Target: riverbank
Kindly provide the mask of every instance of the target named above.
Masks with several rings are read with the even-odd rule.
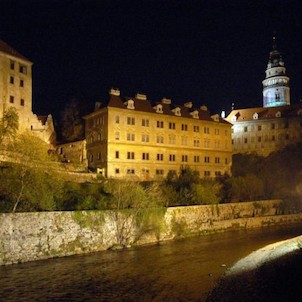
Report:
[[[260,301],[264,302],[277,301],[287,301],[296,302],[301,301],[302,290],[301,286],[302,274],[301,265],[302,267],[302,251],[301,249],[302,235],[294,238],[272,244],[260,249],[239,261],[227,271],[225,275],[218,283],[208,297],[206,302],[225,302],[242,301],[249,302]]]
[[[151,244],[170,240],[233,230],[242,230],[297,223],[302,222],[302,213],[292,214],[284,214],[281,200],[266,200],[254,202],[178,207],[154,209],[146,209],[142,216],[136,216],[135,211],[128,210],[122,211],[94,211],[15,213],[0,214],[0,265],[16,263],[102,251],[115,247],[120,247]]]

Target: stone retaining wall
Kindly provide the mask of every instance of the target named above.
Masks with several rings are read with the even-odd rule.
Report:
[[[145,244],[154,243],[160,240],[170,240],[176,238],[227,230],[232,229],[264,227],[271,225],[302,222],[302,214],[282,215],[281,210],[280,200],[225,204],[211,206],[198,206],[178,207],[163,209],[155,215],[149,215],[148,220],[140,224],[131,215],[119,212],[105,211],[50,212],[0,214],[0,265],[45,259],[105,250],[121,243],[120,238],[122,234],[126,244]]]

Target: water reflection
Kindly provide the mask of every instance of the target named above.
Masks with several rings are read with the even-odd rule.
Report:
[[[270,243],[300,235],[301,225],[288,227],[268,228],[261,230],[230,232],[192,238],[150,246],[141,247],[119,251],[109,251],[82,256],[71,257],[0,267],[0,301],[204,301],[206,293],[212,288],[217,280],[229,266],[252,251]]]

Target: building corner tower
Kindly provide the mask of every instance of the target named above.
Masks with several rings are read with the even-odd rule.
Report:
[[[286,69],[280,52],[277,50],[276,39],[277,38],[273,37],[273,44],[272,49],[269,55],[269,58],[266,70],[266,78],[262,81],[263,87],[263,107],[273,107],[277,106],[290,105],[290,94],[289,79],[286,75]]]

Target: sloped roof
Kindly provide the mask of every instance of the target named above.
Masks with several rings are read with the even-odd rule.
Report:
[[[279,112],[281,117],[292,117],[300,115],[302,116],[302,104],[295,104],[293,105],[288,105],[272,107],[260,107],[241,109],[235,109],[228,115],[226,119],[227,121],[232,123],[237,122],[250,121],[254,120],[254,115],[256,112],[258,116],[257,120],[262,119],[262,120],[267,119],[273,119],[278,117]],[[236,120],[234,120],[234,116],[236,116]]]
[[[1,40],[0,41],[0,52],[2,52],[9,55],[20,58],[21,59],[25,60],[29,62],[31,62],[28,59],[18,52],[13,48],[5,42]]]

